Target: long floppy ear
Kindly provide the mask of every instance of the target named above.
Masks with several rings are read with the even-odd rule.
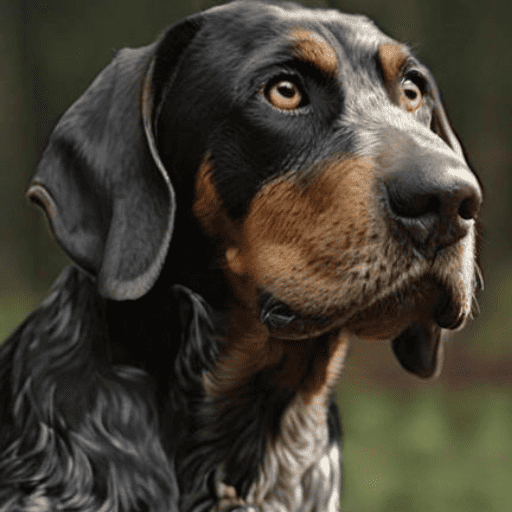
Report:
[[[461,145],[453,130],[444,106],[438,89],[432,76],[428,78],[431,85],[434,101],[434,106],[432,114],[431,129],[438,135],[464,160],[466,159]]]
[[[203,17],[199,13],[172,26],[154,44],[137,49],[124,49],[118,52],[114,59],[97,77],[81,97],[70,107],[57,124],[27,194],[30,199],[44,208],[54,235],[63,249],[76,263],[96,277],[99,292],[105,297],[118,300],[137,299],[151,288],[159,275],[165,260],[173,230],[175,211],[174,191],[156,148],[153,132],[153,113],[157,108],[165,84],[179,66],[181,56],[202,25]]]
[[[402,367],[417,376],[423,378],[431,378],[437,376],[441,370],[443,358],[443,347],[441,339],[441,328],[432,322],[418,322],[405,329],[397,338],[392,341],[392,348],[394,353]]]

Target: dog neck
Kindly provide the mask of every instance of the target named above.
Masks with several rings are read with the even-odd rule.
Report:
[[[259,355],[267,351],[269,358],[275,358],[279,362],[265,360],[277,370],[274,386],[278,396],[283,389],[293,390],[287,404],[278,404],[275,411],[262,409],[274,427],[266,432],[263,456],[254,479],[243,496],[242,502],[255,506],[261,511],[284,510],[292,512],[303,510],[323,510],[334,511],[338,505],[339,459],[338,445],[329,446],[328,411],[332,388],[338,379],[348,344],[347,337],[337,332],[316,339],[286,341],[268,337],[265,341],[265,347]],[[220,360],[214,371],[206,376],[205,387],[208,396],[229,396],[230,391],[219,391],[224,387],[230,388],[237,373],[248,366],[238,366],[237,361],[256,364],[261,361],[254,352],[254,338],[240,350],[239,346]],[[233,493],[233,489],[243,491],[244,486],[236,485],[236,467],[230,472],[225,472],[224,480],[218,480],[217,491],[220,500],[219,512],[224,502],[226,507],[233,505],[235,496],[240,502],[240,494]],[[225,487],[225,482],[235,484],[233,488]],[[260,393],[268,396],[263,387]],[[252,400],[257,400],[257,389]]]
[[[348,335],[339,331],[326,333],[319,337],[299,340],[280,339],[272,336],[256,312],[246,308],[231,311],[229,330],[220,335],[211,321],[210,330],[199,344],[193,339],[187,340],[186,360],[180,356],[181,364],[190,366],[190,359],[199,360],[189,351],[192,345],[198,348],[208,346],[217,353],[214,361],[202,375],[201,389],[195,392],[202,397],[192,412],[188,437],[178,446],[176,461],[182,495],[182,507],[186,509],[213,484],[220,504],[218,510],[241,502],[256,506],[261,510],[274,510],[284,507],[287,511],[310,510],[303,504],[311,500],[311,509],[331,510],[325,503],[337,500],[338,451],[329,445],[328,414],[332,390],[339,377],[348,346]],[[213,475],[214,482],[198,482],[193,474]],[[197,316],[213,316],[204,302],[199,308],[207,308]]]

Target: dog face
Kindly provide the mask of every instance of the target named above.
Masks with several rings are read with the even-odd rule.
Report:
[[[434,81],[428,70],[402,45],[383,35],[369,19],[327,11],[315,13],[295,7],[284,9],[270,6],[236,18],[211,31],[216,37],[207,40],[208,56],[195,66],[214,91],[222,91],[216,101],[225,108],[209,142],[208,153],[200,165],[195,180],[194,212],[208,235],[222,241],[222,262],[241,301],[255,309],[266,305],[267,325],[276,337],[310,337],[343,324],[361,337],[382,339],[399,338],[395,346],[400,354],[400,339],[422,338],[421,345],[431,343],[427,374],[433,370],[439,328],[461,327],[469,315],[479,276],[475,273],[476,223],[482,192],[446,119]],[[190,109],[178,118],[195,116]]]
[[[154,45],[138,50],[124,50],[59,122],[28,196],[44,206],[59,242],[77,262],[97,277],[100,293],[115,300],[134,299],[146,294],[158,277],[170,250],[205,279],[213,257],[231,291],[230,304],[264,326],[273,337],[284,339],[310,338],[339,328],[367,339],[393,339],[395,353],[405,367],[423,377],[436,372],[441,328],[461,328],[471,313],[472,302],[481,281],[477,263],[478,215],[482,198],[481,186],[465,161],[463,151],[448,122],[432,75],[406,47],[386,36],[368,18],[331,11],[306,9],[294,4],[273,5],[238,1],[189,18],[170,28]],[[192,234],[203,239],[192,256],[186,240]]]

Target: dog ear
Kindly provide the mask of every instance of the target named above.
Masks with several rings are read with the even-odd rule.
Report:
[[[443,347],[441,339],[441,328],[432,322],[418,322],[405,329],[392,343],[392,348],[395,355],[403,368],[422,378],[429,378],[437,376],[441,371],[443,356]]]
[[[434,105],[431,122],[431,130],[441,137],[453,150],[460,157],[465,161],[465,157],[463,149],[453,129],[448,117],[438,89],[432,76],[430,74],[429,81],[431,85],[431,90],[434,100]]]
[[[96,78],[85,92],[61,118],[50,138],[48,146],[27,193],[28,197],[44,209],[58,243],[76,263],[96,277],[99,292],[107,298],[122,300],[139,298],[151,288],[159,275],[165,260],[173,230],[175,211],[174,190],[157,151],[153,131],[154,112],[159,106],[162,90],[179,65],[181,56],[203,24],[201,13],[172,25],[154,44],[137,49],[124,49],[118,52],[114,59]]]

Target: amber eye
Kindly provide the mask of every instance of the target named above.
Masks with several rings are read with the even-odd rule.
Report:
[[[290,111],[299,108],[303,103],[304,97],[300,89],[293,81],[286,79],[281,79],[267,87],[265,94],[266,99],[277,109]]]
[[[414,111],[418,109],[421,104],[423,97],[422,92],[420,88],[413,80],[409,79],[405,79],[401,84],[403,93],[402,104],[408,111]]]

